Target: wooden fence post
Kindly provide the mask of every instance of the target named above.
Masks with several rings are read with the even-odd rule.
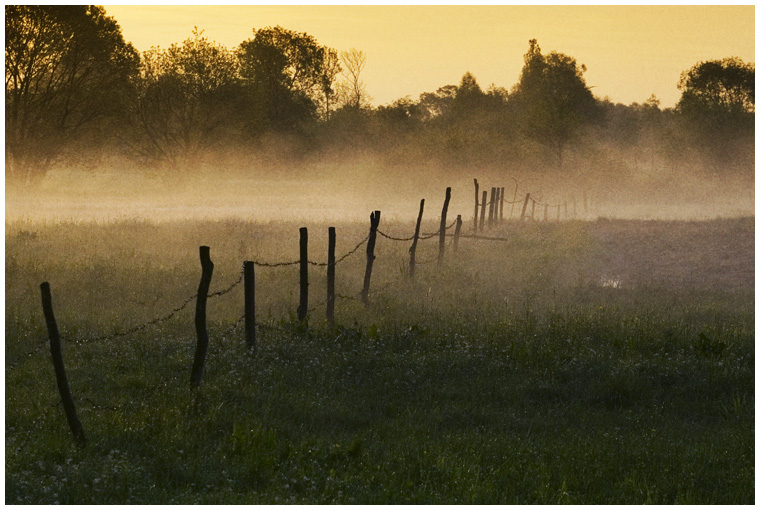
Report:
[[[199,250],[202,272],[196,303],[195,323],[197,339],[197,345],[190,379],[191,389],[197,388],[201,382],[209,340],[206,325],[206,308],[208,293],[214,265],[210,258],[210,248],[207,246],[201,246]]]
[[[478,227],[478,209],[479,203],[478,205],[479,193],[479,185],[477,179],[474,179],[475,191],[475,196],[474,223],[473,231],[477,231]]]
[[[63,361],[61,343],[59,332],[53,311],[50,287],[48,282],[44,282],[40,285],[42,301],[42,306],[49,337],[51,354],[55,372],[57,384],[63,405],[67,421],[76,441],[79,446],[83,446],[86,441],[81,423],[78,418],[73,398],[70,391]]]
[[[254,261],[244,261],[244,324],[246,345],[249,350],[254,351],[256,346],[255,309],[255,284]]]
[[[444,257],[445,247],[446,228],[447,214],[451,196],[451,186],[446,188],[445,198],[442,210],[441,217],[440,229],[439,234],[439,247],[438,264],[442,263]]]
[[[299,271],[300,275],[299,282],[300,291],[299,304],[297,311],[297,316],[299,321],[303,321],[306,319],[308,310],[308,229],[304,227],[299,228],[300,239],[299,237],[300,258]]]
[[[458,250],[458,245],[459,239],[462,223],[461,215],[457,215],[455,231],[454,236],[454,244],[453,242],[454,251],[457,252]]]
[[[491,187],[491,189],[488,216],[488,226],[490,229],[493,223],[494,213],[494,209],[496,201],[495,199],[496,191],[496,187]]]
[[[480,215],[480,231],[483,231],[484,227],[485,219],[485,215],[487,204],[487,192],[485,189],[482,193],[482,205]]]
[[[530,193],[527,193],[524,202],[521,214],[521,221],[524,221],[527,208],[528,202],[530,199]]]
[[[409,272],[410,280],[414,278],[415,269],[415,265],[416,249],[418,241],[423,213],[425,200],[421,198],[419,211],[417,220],[412,244],[409,250],[410,256],[410,263]],[[476,215],[476,224],[477,222],[477,213]]]
[[[504,218],[503,217],[504,199],[505,187],[501,187],[500,190],[500,199],[499,218],[499,222],[503,222]]]
[[[326,314],[326,318],[330,326],[334,324],[335,285],[335,256],[336,234],[335,227],[328,227],[328,249],[327,272],[327,291]]]
[[[380,219],[380,211],[377,210],[370,214],[370,229],[366,252],[367,256],[367,262],[364,280],[364,286],[361,294],[361,298],[366,307],[370,306],[368,297],[373,263],[375,258],[374,251],[377,231]]]
[[[511,220],[513,216],[514,209],[516,202],[516,198],[519,184],[518,183],[516,179],[512,179],[515,180],[515,187],[513,199],[511,206],[509,219]]]

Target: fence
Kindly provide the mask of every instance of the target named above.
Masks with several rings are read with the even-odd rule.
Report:
[[[206,320],[207,300],[226,295],[242,283],[244,287],[243,304],[244,313],[221,336],[226,337],[236,331],[243,323],[246,348],[253,354],[256,349],[257,329],[278,329],[272,326],[256,322],[255,311],[255,268],[272,268],[299,265],[299,303],[297,309],[298,321],[308,329],[308,314],[325,305],[326,321],[333,325],[336,299],[359,301],[370,308],[371,281],[378,235],[392,242],[412,242],[409,251],[409,265],[408,278],[414,279],[416,266],[436,261],[440,265],[444,260],[446,251],[451,245],[457,252],[460,239],[508,242],[506,237],[480,235],[486,225],[491,227],[504,221],[504,204],[513,205],[508,219],[513,217],[514,205],[522,203],[521,220],[525,221],[528,204],[532,203],[530,219],[535,219],[535,205],[544,205],[544,221],[548,221],[548,209],[557,206],[557,220],[560,220],[560,204],[543,203],[527,193],[524,199],[516,200],[518,187],[517,180],[512,200],[505,200],[505,187],[490,187],[490,201],[485,190],[478,201],[479,185],[475,178],[475,204],[472,228],[462,233],[462,217],[458,214],[455,220],[447,224],[448,209],[451,196],[451,188],[447,188],[441,213],[439,229],[435,232],[420,233],[425,201],[421,199],[414,234],[408,237],[392,235],[379,229],[381,211],[373,211],[370,216],[369,233],[350,250],[336,259],[335,250],[336,231],[334,227],[328,228],[328,255],[326,263],[308,259],[308,228],[302,227],[299,231],[299,260],[278,262],[244,261],[238,278],[224,289],[209,293],[214,267],[209,246],[200,246],[201,277],[197,293],[189,297],[166,314],[122,331],[108,335],[75,341],[74,345],[104,341],[125,337],[171,319],[196,300],[194,322],[196,334],[196,347],[190,374],[190,387],[192,391],[200,385],[208,352],[209,338]],[[86,443],[84,429],[78,417],[63,362],[61,340],[53,309],[52,295],[49,283],[44,281],[40,286],[43,312],[47,326],[49,343],[61,404],[76,442],[80,446]],[[362,289],[354,295],[344,295],[335,292],[336,266],[358,252],[366,243],[366,262]],[[309,308],[309,265],[327,268],[327,295],[325,300]],[[416,253],[418,242],[439,238],[437,257],[426,260],[417,260]],[[6,375],[42,350],[47,341],[43,340],[31,350],[11,361],[6,368]],[[86,397],[82,399],[96,409],[118,409],[113,406],[101,406]],[[55,407],[54,403],[38,420],[43,419]],[[575,198],[572,198],[573,217],[576,212]],[[587,211],[587,200],[584,192],[584,211]],[[568,202],[564,202],[566,219]],[[447,232],[456,226],[454,234]],[[488,220],[484,220],[488,207]],[[452,238],[447,245],[446,237]]]

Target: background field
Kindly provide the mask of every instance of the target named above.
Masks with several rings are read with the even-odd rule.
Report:
[[[258,349],[254,357],[246,353],[240,327],[230,331],[242,313],[242,285],[209,302],[210,351],[201,388],[191,395],[188,378],[195,344],[191,305],[161,324],[119,339],[85,342],[162,316],[196,292],[200,273],[198,245],[208,244],[215,266],[211,292],[225,288],[238,278],[242,261],[298,260],[298,226],[309,226],[311,260],[326,261],[327,224],[315,222],[249,222],[236,220],[120,221],[105,224],[11,221],[6,223],[6,366],[47,338],[39,300],[39,283],[50,281],[71,387],[88,440],[85,449],[75,449],[58,401],[50,356],[45,347],[6,373],[6,503],[754,503],[754,217],[705,221],[603,220],[521,224],[509,221],[488,234],[509,238],[508,242],[461,241],[458,253],[448,250],[445,265],[422,264],[414,283],[405,278],[408,244],[378,238],[370,308],[344,298],[336,304],[337,327],[325,325],[323,305],[311,311],[308,331],[294,320],[298,297],[298,266],[257,270]],[[361,288],[365,259],[363,248],[337,267],[337,293],[354,296]],[[367,235],[367,221],[336,223],[340,256]],[[324,268],[310,267],[310,305],[325,301]],[[380,229],[392,235],[409,236],[413,221],[381,222]],[[436,256],[437,240],[423,241],[417,255],[423,261]],[[424,232],[438,229],[432,220],[423,225]]]

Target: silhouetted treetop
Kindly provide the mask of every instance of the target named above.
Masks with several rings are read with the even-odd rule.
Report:
[[[686,113],[692,110],[701,109],[721,110],[736,113],[754,113],[755,105],[755,71],[754,64],[743,62],[740,58],[732,57],[719,60],[701,62],[682,74],[677,87],[683,92],[677,107]]]
[[[6,161],[11,175],[18,175],[28,179],[43,176],[48,167],[77,136],[81,135],[85,127],[105,117],[115,115],[125,106],[125,90],[137,70],[139,58],[133,47],[124,41],[120,28],[114,19],[105,15],[103,8],[96,6],[23,5],[6,7],[6,44],[5,53],[6,103]]]

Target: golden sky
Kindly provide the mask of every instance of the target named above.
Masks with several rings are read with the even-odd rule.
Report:
[[[587,66],[586,81],[596,96],[627,104],[644,101],[654,93],[665,106],[673,106],[681,95],[676,86],[681,72],[700,61],[735,56],[754,63],[754,6],[431,6],[315,6],[259,5],[203,6],[198,5],[106,6],[106,11],[120,23],[125,38],[141,51],[153,46],[166,47],[189,37],[194,25],[204,30],[208,37],[232,49],[252,36],[252,29],[275,25],[314,36],[319,43],[342,51],[354,47],[367,53],[367,63],[363,76],[375,106],[409,95],[412,99],[448,84],[458,84],[464,72],[471,71],[485,90],[490,84],[510,88],[518,81],[529,39],[536,38],[544,54],[554,50],[568,54]]]

